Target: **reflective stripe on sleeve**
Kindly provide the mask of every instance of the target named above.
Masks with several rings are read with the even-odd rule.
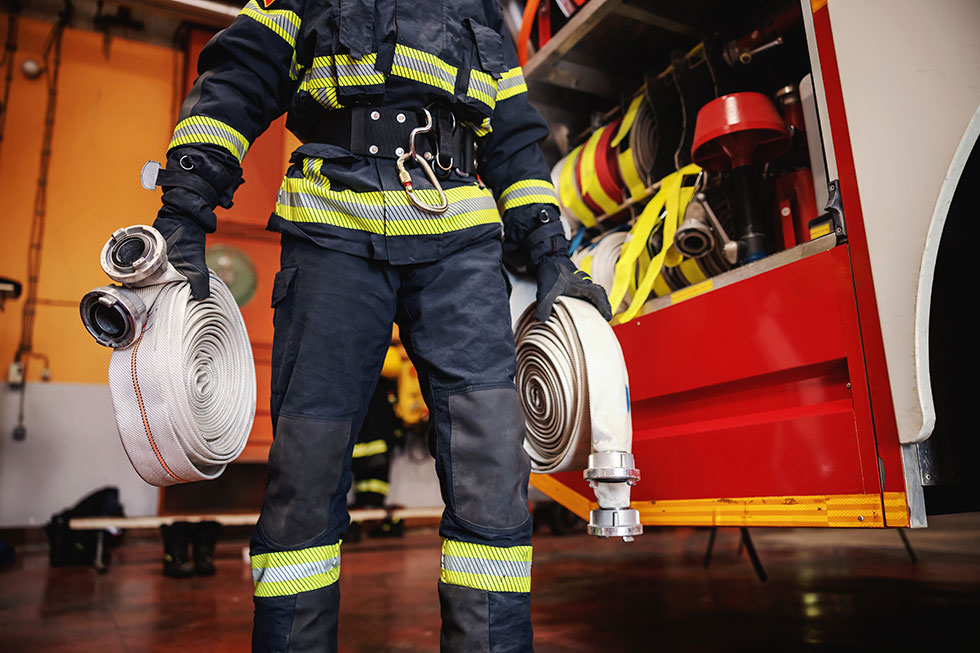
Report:
[[[227,150],[241,162],[248,150],[250,145],[247,139],[239,132],[227,124],[217,120],[203,116],[191,116],[179,122],[175,129],[173,137],[169,145],[168,150],[180,145],[205,143],[220,146]]]
[[[500,102],[520,94],[528,92],[523,72],[521,67],[515,67],[504,73],[498,83],[497,101]]]
[[[252,555],[251,560],[252,574],[254,586],[254,595],[258,597],[268,597],[293,595],[326,587],[337,581],[340,573],[340,543],[337,544],[290,551],[275,552]]]
[[[487,106],[492,113],[495,106],[498,89],[498,83],[491,75],[477,70],[471,70],[467,92],[467,96],[477,100]]]
[[[500,196],[499,202],[504,211],[520,206],[540,203],[558,205],[558,199],[553,184],[549,181],[534,179],[530,179],[517,182],[507,187]]]
[[[442,548],[442,559],[440,580],[444,583],[469,587],[475,589],[500,592],[530,592],[532,546],[497,547],[443,539]]]
[[[239,15],[247,17],[263,25],[281,37],[291,48],[295,48],[296,38],[300,28],[301,20],[297,14],[288,10],[267,10],[262,8],[256,0],[251,0],[241,11]]]
[[[356,482],[354,485],[355,492],[360,493],[369,492],[387,496],[390,489],[390,483],[377,479],[365,479]]]

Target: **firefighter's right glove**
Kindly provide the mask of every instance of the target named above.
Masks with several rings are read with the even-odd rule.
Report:
[[[208,270],[205,260],[205,250],[206,234],[204,230],[195,220],[172,214],[165,203],[153,225],[163,236],[167,244],[167,254],[169,262],[189,280],[193,298],[200,301],[210,296],[210,287]],[[181,191],[183,189],[175,189],[167,192],[169,193]]]

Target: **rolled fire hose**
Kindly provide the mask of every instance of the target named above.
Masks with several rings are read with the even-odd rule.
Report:
[[[255,369],[250,342],[241,313],[228,287],[211,271],[209,299],[193,300],[188,282],[166,259],[166,242],[152,227],[136,226],[116,231],[101,253],[104,271],[126,287],[110,286],[92,290],[82,300],[80,308],[84,325],[99,343],[113,348],[109,366],[109,385],[117,427],[123,447],[138,474],[149,484],[160,486],[217,478],[243,451],[255,416],[256,394]]]
[[[615,276],[615,266],[618,261],[622,247],[628,236],[627,231],[614,231],[603,236],[589,247],[580,249],[572,257],[572,261],[582,270],[591,276],[593,282],[601,286],[606,292],[607,296],[611,294]]]
[[[593,488],[599,507],[590,512],[589,532],[600,537],[623,537],[628,540],[642,532],[638,511],[630,507],[630,490],[640,477],[631,452],[632,440],[628,378],[622,351],[610,326],[590,304],[574,298],[560,297],[555,301],[553,315],[544,323],[533,319],[534,303],[523,312],[516,326],[517,356],[517,383],[526,418],[527,431],[525,446],[535,473],[551,473],[585,468],[583,475]]]
[[[658,147],[658,137],[655,119],[642,91],[632,100],[614,136],[608,145],[617,152],[620,175],[632,199],[637,200],[645,195],[652,169],[655,163]]]
[[[609,144],[619,125],[619,120],[612,124],[600,127],[588,138],[576,163],[576,180],[582,191],[583,200],[595,214],[609,216],[615,214],[623,199],[622,182],[619,170],[619,164],[614,150],[610,148]]]

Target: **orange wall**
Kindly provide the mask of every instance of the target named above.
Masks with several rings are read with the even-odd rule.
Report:
[[[46,353],[51,359],[52,381],[106,383],[109,350],[95,344],[81,324],[76,302],[91,288],[109,283],[98,264],[98,255],[107,237],[116,227],[152,221],[159,204],[159,194],[142,190],[137,174],[148,158],[162,160],[173,128],[172,99],[175,57],[183,56],[170,49],[114,37],[108,60],[103,56],[103,35],[69,28],[64,35],[56,120],[49,177],[48,206],[38,297],[69,302],[68,306],[38,306],[34,337],[35,351]],[[29,57],[39,60],[42,46],[51,24],[22,18],[14,78],[0,156],[0,275],[15,278],[26,285],[26,254],[39,164],[46,95],[45,79],[27,80],[20,72],[20,63]],[[0,363],[4,372],[14,356],[20,335],[22,299],[8,303],[0,317]],[[28,380],[37,380],[41,370],[40,362],[31,361]],[[4,31],[7,17],[0,18]]]

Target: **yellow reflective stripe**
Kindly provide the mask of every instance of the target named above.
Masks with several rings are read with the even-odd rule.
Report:
[[[258,22],[280,36],[291,48],[295,48],[296,37],[300,28],[301,20],[297,14],[288,10],[265,10],[255,0],[251,0],[241,11],[239,15],[247,17]]]
[[[440,580],[445,583],[489,591],[508,592],[529,592],[532,550],[531,546],[497,547],[443,539]]]
[[[377,58],[377,53],[370,53],[359,59],[354,59],[349,55],[343,54],[334,56],[334,62],[338,84],[342,86],[355,86],[383,84],[385,80],[385,75],[374,68]]]
[[[442,569],[440,575],[440,579],[443,583],[468,587],[479,590],[505,592],[530,592],[530,577],[512,578],[491,576],[453,571]]]
[[[520,206],[539,203],[546,204],[558,204],[558,199],[554,187],[550,181],[535,179],[528,179],[519,181],[507,187],[500,196],[498,203],[502,205],[504,211]]]
[[[442,542],[442,555],[473,558],[481,558],[489,560],[511,561],[518,562],[530,562],[532,558],[532,546],[497,547],[459,541],[444,538]]]
[[[491,75],[477,70],[471,70],[467,92],[467,96],[476,99],[489,107],[491,111],[494,109],[498,88],[498,83]]]
[[[523,72],[521,67],[516,67],[509,70],[503,74],[497,85],[497,101],[500,102],[520,94],[528,92]]]
[[[472,128],[477,138],[481,138],[492,132],[492,128],[490,118],[488,117],[483,119],[480,125],[476,125],[470,122],[463,122],[471,128]]]
[[[175,129],[173,137],[169,145],[168,150],[180,145],[205,143],[220,146],[227,150],[241,163],[249,148],[249,142],[242,134],[227,124],[217,120],[203,116],[191,116],[179,122]]]
[[[256,583],[254,589],[254,596],[261,597],[289,596],[326,587],[339,580],[340,568],[336,567],[329,571],[295,580],[279,581],[261,581]]]
[[[395,49],[395,55],[390,73],[429,85],[452,94],[454,93],[457,68],[428,53],[407,46],[396,44]]]
[[[285,566],[329,560],[340,555],[340,543],[335,544],[290,551],[280,551],[258,554],[251,556],[251,565],[252,569],[268,568]]]
[[[382,439],[372,441],[354,444],[352,458],[360,458],[385,453],[388,451],[388,446],[386,441]]]
[[[476,185],[455,187],[445,191],[449,204],[447,212],[439,216],[430,216],[412,206],[406,193],[401,190],[361,192],[349,191],[333,191],[323,187],[315,179],[286,177],[283,181],[276,206],[276,213],[284,219],[295,222],[318,223],[379,234],[396,235],[428,235],[445,233],[483,224],[499,223],[500,216],[490,191]],[[416,189],[415,194],[421,201],[436,205],[441,200],[435,189]]]
[[[596,225],[595,217],[592,212],[582,199],[578,191],[574,173],[576,160],[584,146],[580,145],[566,156],[562,165],[559,182],[559,193],[562,206],[577,219],[588,228]]]
[[[390,484],[384,481],[377,479],[367,479],[358,481],[354,485],[354,490],[357,492],[369,492],[386,495],[389,494]]]

